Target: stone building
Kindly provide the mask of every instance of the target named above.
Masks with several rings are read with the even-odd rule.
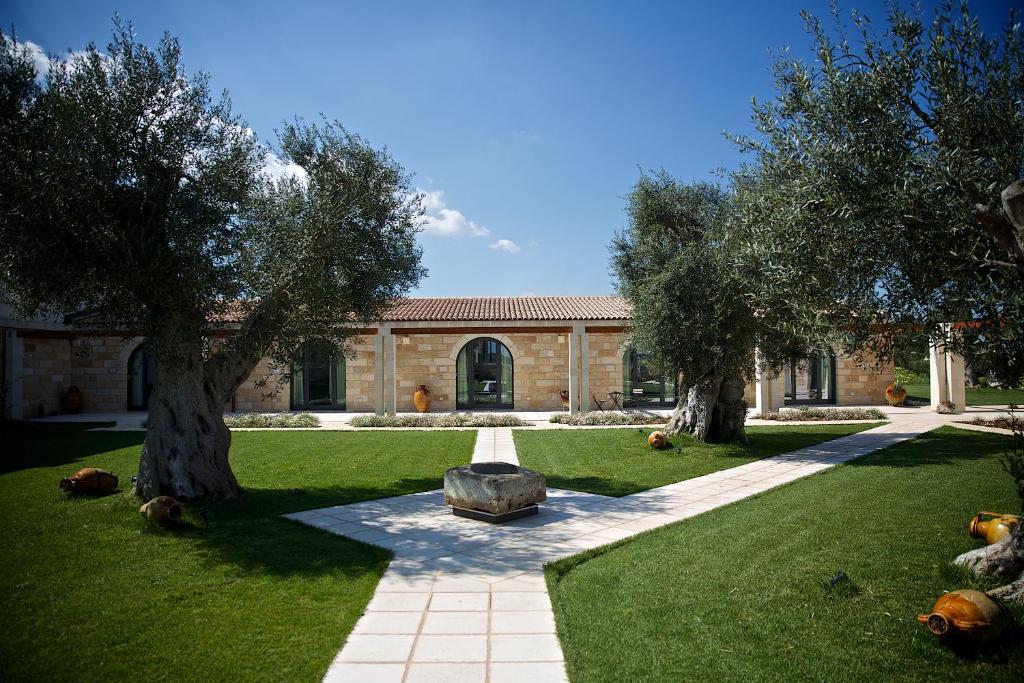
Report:
[[[360,330],[347,357],[328,348],[309,346],[289,382],[278,382],[282,371],[263,360],[225,408],[234,411],[335,410],[354,412],[412,412],[415,388],[426,384],[433,398],[432,411],[479,410],[555,411],[563,409],[563,391],[571,411],[624,407],[668,408],[675,404],[677,385],[626,345],[631,310],[622,298],[611,296],[411,298],[395,305],[376,328]],[[21,321],[0,306],[4,415],[18,420],[65,411],[68,387],[78,387],[81,412],[116,412],[145,409],[156,376],[143,338],[109,331],[89,330],[52,320]],[[760,407],[803,404],[885,404],[884,388],[892,376],[892,366],[862,367],[854,359],[823,353],[791,366],[780,377],[764,378],[747,389],[747,401]]]

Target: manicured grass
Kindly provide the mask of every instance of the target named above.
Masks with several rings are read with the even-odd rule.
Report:
[[[1011,404],[1024,405],[1024,389],[971,388],[967,388],[965,394],[967,405],[1006,405]],[[908,398],[914,398],[924,401],[930,400],[930,384],[906,384],[905,386]]]
[[[5,618],[0,637],[0,668],[3,680],[194,681],[237,680],[319,681],[368,601],[388,561],[389,553],[279,518],[279,514],[440,487],[445,468],[469,461],[475,437],[474,432],[354,433],[308,431],[234,433],[231,460],[245,493],[238,501],[206,506],[206,522],[191,508],[181,530],[149,526],[136,511],[140,503],[125,491],[137,466],[142,433],[82,433],[25,431],[3,432],[4,454],[0,461],[0,609]],[[57,490],[57,480],[83,466],[105,467],[121,475],[121,492],[105,498],[67,498]]]
[[[543,472],[549,486],[612,496],[622,496],[684,480],[858,432],[882,424],[877,422],[860,424],[767,426],[747,427],[750,445],[702,444],[687,436],[673,437],[668,448],[658,451],[648,446],[646,437],[654,430],[649,428],[512,431],[520,461],[526,467]]]
[[[948,564],[956,555],[978,545],[965,532],[964,523],[980,509],[1015,511],[1020,507],[1010,478],[1001,471],[998,457],[1009,444],[1009,437],[946,428],[755,497],[550,566],[547,571],[560,636],[572,681],[748,680],[753,681],[829,680],[1024,681],[1024,648],[999,651],[976,658],[961,656],[942,645],[914,618],[946,591],[977,584]],[[838,569],[846,573],[860,592],[850,596],[823,588]]]

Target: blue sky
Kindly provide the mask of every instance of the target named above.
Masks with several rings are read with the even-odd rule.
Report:
[[[387,146],[427,193],[433,219],[421,239],[429,275],[415,294],[427,296],[613,293],[606,245],[626,221],[623,198],[643,168],[663,168],[686,180],[709,178],[716,168],[736,166],[739,157],[721,132],[749,130],[750,98],[772,95],[769,52],[789,45],[796,56],[808,55],[799,9],[827,15],[828,1],[587,3],[579,2],[261,2],[245,3],[197,2],[56,2],[5,2],[0,15],[5,31],[13,24],[19,36],[54,53],[108,41],[113,13],[133,21],[139,37],[152,45],[166,29],[181,39],[188,68],[209,72],[215,89],[228,89],[237,111],[264,140],[272,140],[274,127],[294,116],[336,118],[378,146]],[[1002,26],[1012,2],[1001,0],[975,1],[971,6],[991,31]],[[842,3],[881,20],[885,4],[876,0]]]

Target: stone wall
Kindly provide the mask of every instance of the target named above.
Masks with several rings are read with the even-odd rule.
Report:
[[[104,337],[80,337],[69,342],[70,362],[72,373],[72,383],[78,387],[82,394],[82,412],[124,412],[127,408],[128,359],[131,353],[141,342],[140,338]]]
[[[432,394],[431,412],[448,412],[456,409],[456,359],[459,349],[477,336],[461,334],[455,328],[452,334],[420,334],[398,335],[396,339],[395,379],[397,388],[396,407],[398,412],[415,412],[412,399],[413,393],[420,384],[427,384]],[[513,356],[513,409],[524,411],[558,410],[561,406],[558,390],[568,387],[569,371],[567,333],[512,333],[491,335],[508,345]]]
[[[282,380],[283,370],[274,366],[267,357],[260,361],[247,378],[236,390],[233,403],[235,412],[270,412],[287,411],[290,407],[290,387],[287,380]],[[230,404],[227,409],[231,409]]]
[[[43,415],[58,414],[61,410],[61,399],[63,394],[72,383],[72,377],[70,359],[70,340],[60,338],[24,338],[23,342],[22,395],[22,413],[24,418],[33,418],[39,416],[40,408]],[[84,391],[85,387],[78,387]]]
[[[509,335],[515,343],[521,356],[516,359],[515,372],[515,409],[525,411],[552,411],[561,410],[560,390],[569,388],[569,333],[523,333]]]
[[[610,392],[615,391],[619,392],[623,391],[623,362],[624,350],[622,346],[623,338],[623,333],[596,333],[588,333],[589,341],[589,379],[591,396],[583,397],[588,410],[595,410],[593,395],[604,401]]]
[[[893,362],[861,364],[852,356],[837,356],[837,405],[886,405],[885,388],[893,379]]]
[[[354,355],[346,358],[346,411],[353,412],[374,412],[376,396],[375,385],[375,372],[376,356],[373,336],[370,335],[354,339],[351,348]]]

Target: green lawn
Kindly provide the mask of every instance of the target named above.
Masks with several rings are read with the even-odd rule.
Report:
[[[959,655],[942,645],[914,619],[944,592],[974,583],[948,564],[956,555],[978,544],[967,535],[963,524],[980,509],[1015,511],[1020,507],[1010,478],[1001,471],[999,457],[1010,438],[946,428],[837,468],[619,544],[555,563],[547,569],[558,628],[572,681],[748,680],[753,681],[827,680],[1024,681],[1024,648],[988,653],[978,659]],[[846,597],[822,587],[838,569],[846,573],[860,592]]]
[[[4,445],[0,466],[0,610],[5,616],[0,638],[0,680],[195,681],[234,680],[319,681],[372,594],[390,554],[277,517],[283,513],[440,487],[445,468],[470,461],[475,432],[235,432],[231,463],[245,492],[239,501],[208,506],[208,522],[190,513],[187,526],[174,532],[148,526],[137,512],[139,502],[126,492],[99,499],[68,499],[56,489],[58,480],[83,466],[107,467],[121,476],[124,490],[136,470],[142,433],[0,432]]]
[[[653,428],[554,430],[512,430],[521,464],[544,473],[549,486],[612,496],[622,496],[695,477],[858,432],[883,423],[800,426],[792,425],[747,427],[750,445],[700,444],[688,436],[673,437],[670,447],[659,451],[649,447],[646,440]]]
[[[1024,405],[1024,389],[966,388],[966,401],[968,405],[1006,405],[1011,404]],[[924,401],[930,401],[930,384],[910,384],[904,385],[907,391],[908,398],[914,398]]]

